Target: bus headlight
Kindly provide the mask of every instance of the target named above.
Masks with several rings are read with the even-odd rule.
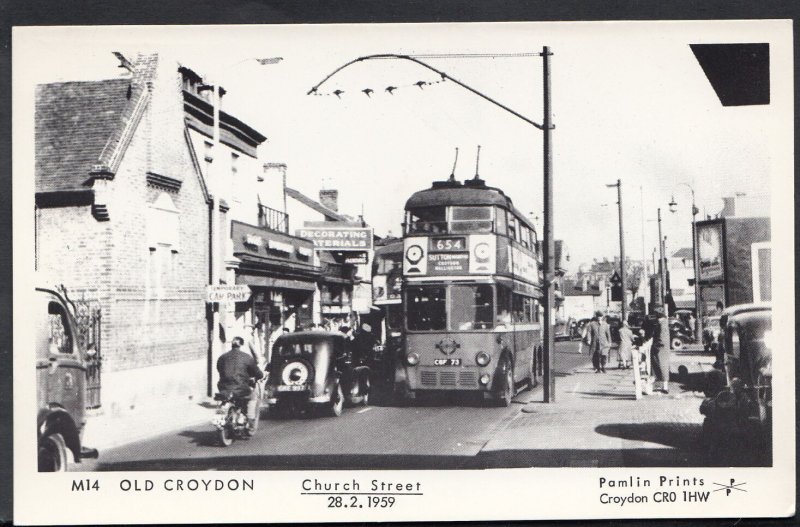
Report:
[[[482,367],[487,365],[491,362],[491,358],[485,351],[481,351],[476,355],[475,360],[478,365]]]
[[[412,366],[418,365],[419,361],[419,356],[416,352],[412,352],[408,354],[407,353],[406,359],[407,363]]]
[[[479,380],[482,385],[488,385],[491,377],[490,376],[489,374],[484,374],[480,376]]]

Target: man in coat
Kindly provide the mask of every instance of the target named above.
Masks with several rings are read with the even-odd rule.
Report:
[[[664,313],[663,308],[655,308],[656,318],[652,337],[651,356],[652,367],[656,377],[656,381],[662,383],[662,393],[669,393],[670,356],[671,350],[669,322]]]
[[[257,426],[257,417],[256,412],[257,402],[252,396],[257,393],[252,390],[253,382],[263,377],[263,372],[259,369],[253,356],[241,349],[244,344],[244,339],[238,336],[233,338],[231,349],[219,357],[217,364],[217,369],[219,373],[218,389],[221,394],[232,394],[235,398],[248,399],[247,414],[249,424],[252,430]]]
[[[601,311],[597,311],[588,325],[585,341],[592,357],[592,361],[595,373],[606,373],[605,366],[611,346],[610,326],[606,323]]]

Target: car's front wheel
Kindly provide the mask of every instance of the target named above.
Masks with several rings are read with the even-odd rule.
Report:
[[[59,433],[52,433],[41,439],[38,448],[38,468],[39,472],[66,472],[68,468],[68,456],[66,444],[63,436]]]

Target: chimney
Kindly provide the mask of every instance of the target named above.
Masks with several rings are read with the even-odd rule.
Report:
[[[735,216],[735,211],[736,197],[723,197],[723,208],[719,214],[720,217],[726,217]]]
[[[321,204],[327,208],[335,212],[338,212],[338,190],[334,189],[324,189],[319,191],[319,199]]]

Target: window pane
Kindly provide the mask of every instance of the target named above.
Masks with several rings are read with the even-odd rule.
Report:
[[[511,307],[512,309],[511,295],[512,297],[511,291],[505,287],[498,285],[497,288],[497,313],[496,324],[501,325],[510,326],[512,322]]]
[[[446,326],[446,305],[445,288],[441,286],[420,286],[407,288],[407,323],[410,330],[424,331],[429,330],[444,330]]]
[[[499,234],[503,235],[507,234],[506,211],[498,207],[495,210],[495,232]]]
[[[55,302],[50,302],[48,307],[49,329],[49,350],[51,354],[72,354],[72,337],[67,320],[67,315],[63,307],[59,304]]]
[[[485,207],[477,207],[473,206],[469,207],[452,206],[451,209],[451,220],[455,221],[466,220],[492,220],[492,208],[487,206]]]
[[[490,329],[493,325],[494,310],[493,305],[493,291],[491,285],[483,285],[469,286],[455,285],[450,287],[450,330],[458,330]]]
[[[450,224],[450,233],[492,233],[492,220],[475,220],[473,221],[452,221]]]
[[[407,224],[407,233],[446,233],[447,225],[445,214],[445,207],[430,207],[426,208],[416,209],[409,212]]]

